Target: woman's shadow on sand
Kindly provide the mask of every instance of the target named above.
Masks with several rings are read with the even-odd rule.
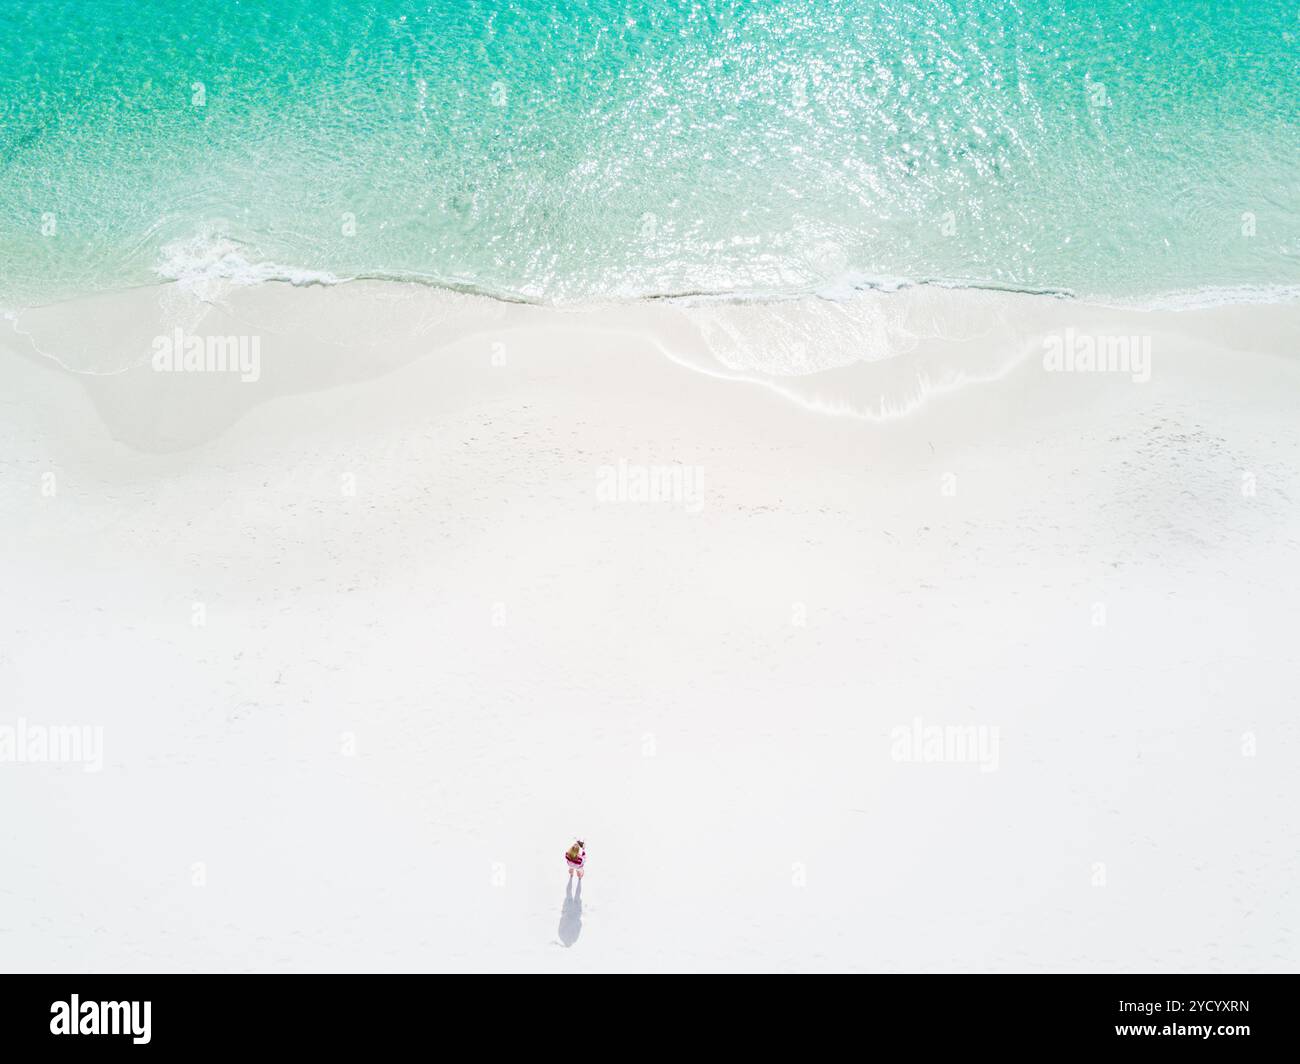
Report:
[[[558,929],[559,943],[566,947],[572,947],[576,942],[581,931],[582,903],[582,879],[578,879],[576,893],[574,890],[573,877],[570,877],[566,890]]]

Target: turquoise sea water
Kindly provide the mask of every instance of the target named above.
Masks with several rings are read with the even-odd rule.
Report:
[[[309,280],[372,276],[404,277],[524,299],[567,300],[693,292],[781,295],[911,279],[1128,298],[1228,287],[1266,296],[1271,286],[1300,286],[1300,10],[1273,0],[1100,0],[1094,3],[979,0],[681,0],[391,0],[172,0],[0,0],[0,309],[184,276]]]

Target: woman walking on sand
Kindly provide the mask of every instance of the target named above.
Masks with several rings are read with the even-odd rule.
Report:
[[[571,879],[575,870],[580,880],[584,874],[585,854],[584,841],[578,840],[565,854],[565,859]]]

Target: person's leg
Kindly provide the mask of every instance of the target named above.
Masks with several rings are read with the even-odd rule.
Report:
[[[584,876],[584,869],[580,867],[577,870],[577,874],[580,880]]]

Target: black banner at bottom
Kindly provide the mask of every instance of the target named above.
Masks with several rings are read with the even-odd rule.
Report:
[[[467,1033],[478,1043],[475,1053],[505,1051],[516,1034],[541,1052],[574,1038],[606,1057],[615,1031],[625,1029],[623,1044],[638,1054],[690,1040],[694,1052],[754,1046],[766,1055],[786,1051],[807,1055],[807,1042],[846,1037],[858,1048],[910,1045],[923,1050],[1025,1048],[1070,1050],[1134,1045],[1139,1052],[1192,1049],[1224,1054],[1291,1049],[1295,1041],[1294,976],[879,975],[831,977],[733,977],[726,986],[708,975],[687,984],[612,976],[572,982],[440,975],[9,975],[0,994],[0,1044],[6,1052],[162,1053],[284,1048],[328,1052],[396,1052],[414,1045],[464,1051]]]

